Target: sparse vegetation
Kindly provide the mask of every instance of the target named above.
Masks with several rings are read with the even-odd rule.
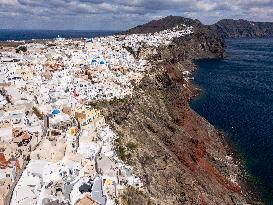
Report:
[[[116,148],[116,152],[119,158],[127,164],[131,165],[133,164],[132,160],[132,156],[131,152],[135,151],[137,147],[138,146],[134,143],[130,142],[125,146],[121,141],[121,138],[119,138],[115,140],[114,145]]]
[[[122,195],[120,195],[120,201],[122,205],[151,205],[153,204],[149,196],[142,191],[139,190],[134,188],[135,187],[128,187]]]
[[[127,145],[127,148],[131,151],[133,151],[137,149],[137,145],[135,143],[131,142],[130,141]]]
[[[25,46],[18,46],[20,47],[16,48],[16,53],[20,53],[20,51],[25,52],[27,51],[27,47]]]
[[[126,150],[125,152],[125,147],[124,147],[121,145],[117,146],[117,147],[116,151],[119,158],[124,161],[126,160],[126,152],[125,154]]]

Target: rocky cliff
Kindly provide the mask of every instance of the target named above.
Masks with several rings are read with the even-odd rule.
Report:
[[[166,205],[191,204],[246,204],[248,200],[247,193],[240,181],[240,170],[231,156],[223,135],[219,132],[203,118],[194,112],[189,106],[189,99],[198,94],[198,89],[185,79],[185,71],[193,71],[195,67],[193,61],[202,58],[213,58],[224,57],[224,45],[222,40],[215,31],[196,20],[190,20],[178,17],[168,17],[158,21],[153,21],[143,26],[139,26],[124,33],[136,33],[155,32],[172,26],[178,23],[192,23],[195,33],[189,36],[175,39],[170,45],[158,48],[156,56],[148,47],[141,48],[137,55],[147,58],[152,62],[153,68],[135,89],[133,97],[125,100],[108,103],[99,103],[95,105],[101,108],[110,123],[120,137],[116,142],[116,147],[119,157],[132,166],[138,176],[140,176],[145,186],[145,192],[139,192],[130,188],[121,198],[121,204],[127,205],[158,204]]]
[[[211,26],[211,28],[218,32],[223,38],[238,38],[245,37],[243,38],[250,37],[252,38],[257,37],[273,37],[273,22],[255,22],[239,19],[241,20],[225,19],[224,19]]]

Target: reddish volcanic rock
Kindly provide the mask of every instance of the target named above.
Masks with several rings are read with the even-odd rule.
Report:
[[[195,139],[191,139],[189,144],[190,148],[190,155],[192,159],[196,164],[194,169],[190,166],[191,170],[196,170],[198,166],[212,177],[216,179],[219,184],[228,189],[239,194],[243,194],[240,186],[232,182],[222,175],[219,171],[206,157],[207,152],[206,149],[206,139],[208,144],[211,140],[206,129],[196,129],[206,126],[207,122],[191,110],[188,106],[189,106],[187,102],[182,103],[187,106],[187,109],[184,109],[183,116],[182,126],[190,135],[195,137]],[[216,130],[213,133],[217,135]]]
[[[206,153],[206,149],[204,141],[201,141],[197,139],[190,139],[190,141],[189,145],[192,146],[192,152],[194,153],[190,154],[190,155],[194,162],[197,163],[205,157]]]
[[[199,163],[199,166],[209,174],[215,178],[218,182],[220,184],[231,191],[235,192],[239,194],[243,194],[240,186],[232,182],[226,178],[222,175],[220,173],[213,165],[211,162],[205,160],[201,160]]]

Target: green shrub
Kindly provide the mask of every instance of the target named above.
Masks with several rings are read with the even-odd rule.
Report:
[[[20,47],[16,48],[16,53],[19,53],[20,51],[25,52],[27,51],[27,47],[25,46],[18,46]]]

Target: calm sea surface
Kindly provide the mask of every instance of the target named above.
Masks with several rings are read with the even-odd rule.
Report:
[[[239,40],[227,40],[227,48],[228,58],[221,60],[203,60],[199,62],[199,69],[195,75],[195,83],[203,89],[203,93],[191,102],[191,107],[218,128],[229,134],[231,139],[238,151],[245,160],[248,172],[256,179],[256,185],[261,192],[263,198],[267,204],[273,204],[273,39],[241,39]]]
[[[53,30],[0,30],[0,41],[13,40],[22,40],[43,39],[51,39],[55,38],[59,36],[65,38],[88,38],[104,36],[111,35],[117,32],[115,31],[88,31],[78,30],[80,31],[74,30],[63,30],[59,31]]]

